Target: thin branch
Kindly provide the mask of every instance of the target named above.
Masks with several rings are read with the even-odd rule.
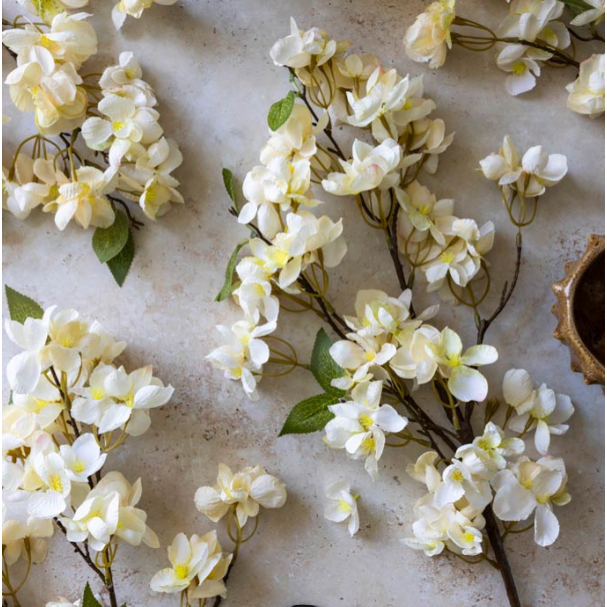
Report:
[[[477,343],[482,344],[486,333],[491,325],[504,309],[512,296],[518,280],[522,261],[522,240],[521,233],[518,231],[516,242],[516,258],[514,274],[511,283],[505,282],[499,304],[489,318],[481,320],[477,337]]]

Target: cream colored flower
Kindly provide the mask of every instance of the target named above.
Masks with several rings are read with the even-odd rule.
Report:
[[[65,13],[60,13],[53,18],[49,31],[44,33],[27,23],[24,28],[13,29],[4,31],[2,35],[2,43],[17,54],[17,61],[19,65],[32,61],[36,61],[42,65],[52,65],[54,61],[72,63],[76,69],[80,69],[81,64],[97,52],[97,37],[93,28],[86,20],[90,15],[86,13],[69,14]]]
[[[178,0],[119,0],[119,3],[115,4],[112,10],[112,20],[117,30],[121,28],[125,20],[127,15],[131,16],[138,19],[142,16],[144,10],[149,8],[155,3],[163,5],[174,5]]]
[[[561,181],[568,171],[567,160],[563,154],[548,154],[541,145],[532,147],[520,158],[513,142],[507,134],[498,153],[492,153],[480,162],[481,169],[486,178],[492,181],[496,181],[500,187],[518,190],[524,197],[532,197],[539,196],[545,193],[546,188],[555,185]]]
[[[233,473],[231,469],[224,464],[219,464],[217,483],[214,487],[207,486],[197,489],[194,499],[197,509],[214,522],[219,521],[233,505],[239,526],[243,528],[249,517],[256,517],[259,512],[260,506],[266,508],[279,508],[283,506],[287,498],[286,486],[275,477],[267,473],[262,466],[247,467],[237,473]]]
[[[107,228],[114,222],[115,218],[114,210],[105,195],[115,189],[115,183],[113,171],[109,169],[104,172],[89,166],[83,166],[76,169],[76,180],[64,183],[59,188],[58,197],[44,206],[43,211],[55,213],[55,223],[60,230],[64,230],[73,218],[85,229],[89,226]]]
[[[326,488],[326,494],[328,501],[325,507],[325,511],[324,515],[326,519],[334,522],[341,523],[348,521],[347,525],[351,538],[359,531],[359,519],[357,503],[358,495],[352,495],[349,483],[342,481],[336,481]]]
[[[312,28],[306,31],[299,29],[294,19],[291,16],[290,25],[291,31],[290,35],[277,41],[270,50],[270,55],[275,65],[296,68],[308,67],[313,61],[317,67],[322,65],[331,59],[334,55],[343,53],[348,47],[350,43],[346,41],[335,42],[324,30],[317,28]]]
[[[463,347],[460,337],[453,331],[447,327],[441,333],[441,337],[438,343],[429,343],[425,346],[428,352],[437,363],[441,372],[448,380],[448,386],[451,393],[455,398],[463,402],[474,401],[481,402],[486,398],[488,390],[488,384],[486,379],[475,367],[494,363],[498,358],[497,350],[493,346],[481,345],[472,346],[462,353]]]
[[[408,56],[415,61],[429,64],[430,68],[439,68],[444,64],[448,48],[451,48],[450,28],[455,16],[455,0],[440,0],[431,4],[424,13],[418,16],[413,24],[408,28],[403,41]]]
[[[342,196],[353,195],[377,188],[385,190],[395,186],[399,180],[399,176],[396,170],[402,160],[402,149],[397,142],[391,139],[387,139],[376,148],[360,140],[356,139],[353,144],[351,161],[340,160],[344,173],[331,173],[322,182],[323,188],[329,193]]]
[[[19,4],[23,5],[30,13],[38,15],[47,23],[51,23],[53,18],[67,10],[72,9],[77,9],[82,8],[88,4],[89,0],[18,0]]]
[[[580,71],[577,79],[566,87],[569,94],[567,101],[567,107],[573,111],[580,114],[587,115],[592,118],[599,116],[605,112],[605,54],[594,54],[580,64]]]
[[[45,136],[55,136],[64,131],[70,131],[80,126],[85,118],[88,100],[85,90],[81,86],[82,80],[71,63],[66,63],[56,67],[53,62],[45,65],[33,61],[20,65],[7,75],[5,83],[9,85],[9,92],[16,107],[22,111],[34,111],[37,129]]]

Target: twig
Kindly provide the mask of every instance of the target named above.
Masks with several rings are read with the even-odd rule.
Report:
[[[391,226],[386,230],[390,239],[389,248],[401,290],[407,289],[409,285],[406,277],[404,273],[404,269],[399,257],[397,229],[398,205],[394,209],[394,193],[392,189],[390,191],[391,207],[392,213]]]
[[[518,231],[516,241],[516,258],[514,274],[511,283],[505,282],[499,304],[489,318],[481,320],[477,336],[477,343],[482,344],[486,333],[489,327],[504,309],[508,303],[513,293],[517,283],[520,271],[522,260],[522,240],[521,233]]]

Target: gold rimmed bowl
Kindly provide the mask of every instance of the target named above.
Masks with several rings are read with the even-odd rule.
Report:
[[[566,276],[552,285],[557,301],[552,310],[558,321],[554,336],[569,347],[571,355],[571,367],[573,371],[582,373],[586,384],[605,384],[605,235],[590,235],[585,253],[579,260],[565,264]]]

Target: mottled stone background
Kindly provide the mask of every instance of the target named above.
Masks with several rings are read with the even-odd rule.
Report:
[[[374,52],[403,73],[425,73],[426,93],[438,103],[437,113],[457,135],[436,176],[422,180],[441,197],[455,197],[457,214],[497,223],[496,247],[490,255],[497,292],[513,268],[514,235],[493,185],[476,172],[478,160],[497,148],[508,131],[523,150],[538,143],[569,156],[569,176],[543,198],[537,222],[525,232],[524,265],[516,296],[486,340],[499,348],[500,360],[488,370],[493,394],[499,396],[502,374],[514,365],[526,367],[540,381],[571,395],[577,409],[568,435],[554,438],[553,453],[566,458],[573,502],[557,511],[562,533],[551,549],[537,548],[530,534],[506,541],[524,606],[595,607],[603,602],[604,490],[604,403],[601,388],[585,386],[580,376],[570,372],[568,350],[554,339],[551,284],[563,276],[563,264],[582,253],[588,233],[603,232],[604,124],[568,112],[564,87],[573,77],[572,71],[546,69],[536,90],[519,99],[509,97],[492,53],[474,54],[455,48],[443,69],[433,73],[407,59],[401,41],[405,28],[425,6],[424,0],[362,0],[314,2],[307,0],[182,0],[172,7],[153,6],[139,22],[129,18],[120,34],[112,29],[109,1],[90,0],[102,49],[94,62],[106,66],[123,50],[134,50],[159,97],[162,123],[167,134],[179,141],[185,160],[177,174],[187,204],[136,234],[137,256],[124,288],[120,290],[90,250],[91,234],[72,224],[60,234],[49,216],[35,211],[24,224],[4,213],[4,282],[48,305],[71,306],[99,320],[115,335],[130,343],[123,360],[130,368],[152,362],[157,375],[177,388],[170,405],[152,413],[152,429],[109,458],[107,467],[121,470],[130,480],[143,477],[143,507],[164,546],[180,531],[204,533],[213,527],[193,508],[194,489],[214,480],[219,461],[235,467],[260,462],[289,485],[289,501],[282,510],[264,512],[257,537],[243,549],[230,583],[226,607],[286,607],[300,602],[326,607],[469,607],[507,604],[499,574],[487,565],[470,566],[450,558],[428,559],[398,542],[410,529],[413,504],[423,489],[405,474],[406,463],[418,455],[415,450],[389,450],[381,460],[380,480],[373,484],[360,464],[326,448],[318,435],[276,438],[287,413],[298,400],[319,391],[311,376],[300,370],[287,378],[263,381],[260,402],[250,403],[237,384],[225,381],[203,358],[219,341],[213,325],[235,321],[239,313],[234,304],[213,302],[222,282],[226,259],[246,233],[228,214],[220,169],[228,165],[240,179],[254,163],[267,134],[265,117],[270,104],[283,96],[288,86],[287,72],[273,66],[267,52],[274,40],[287,34],[291,14],[301,27],[322,26],[338,39],[350,39],[359,50]],[[350,252],[332,278],[330,296],[342,311],[349,314],[358,288],[375,286],[397,295],[398,286],[382,237],[364,226],[352,201],[332,199],[322,209],[334,218],[343,217]],[[58,594],[75,599],[91,574],[60,536],[52,540],[48,562],[36,568],[23,593],[23,605],[39,607]],[[152,595],[148,580],[166,561],[166,551],[121,546],[115,568],[119,599],[130,606],[176,606],[179,597]],[[323,518],[324,486],[339,478],[347,478],[360,494],[361,530],[355,538]],[[319,321],[284,313],[279,334],[297,343],[302,359],[307,359]],[[508,9],[501,0],[460,1],[460,14],[496,26]],[[8,156],[32,126],[30,116],[14,110],[7,95],[2,110],[14,119],[4,127],[3,150]],[[439,318],[472,339],[472,320],[467,310],[444,307]],[[7,359],[17,351],[6,339],[2,350]],[[7,15],[17,14],[16,1],[5,1]],[[13,67],[9,56],[3,52],[4,74]]]

